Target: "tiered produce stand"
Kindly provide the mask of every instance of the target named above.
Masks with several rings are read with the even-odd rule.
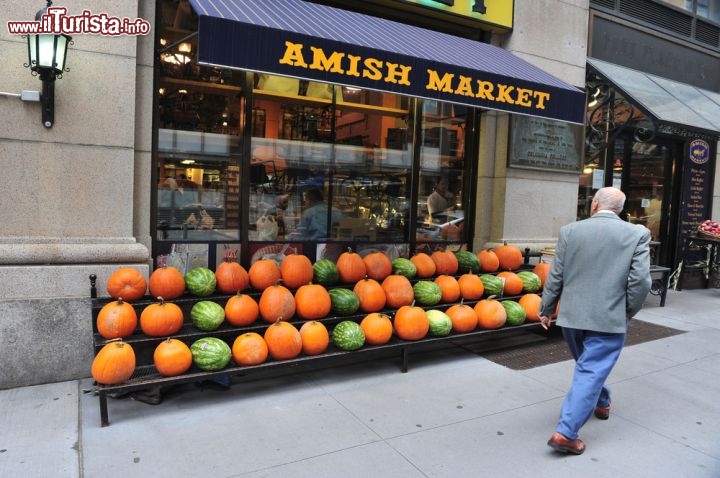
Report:
[[[388,342],[381,345],[365,345],[355,350],[343,350],[334,343],[330,333],[330,343],[325,351],[317,355],[306,355],[302,353],[292,359],[276,360],[269,356],[263,363],[248,366],[238,365],[233,359],[221,370],[206,371],[199,368],[195,363],[184,373],[174,376],[162,376],[154,365],[153,354],[156,347],[168,337],[151,337],[142,333],[139,327],[122,341],[133,348],[136,358],[136,365],[131,377],[121,383],[103,385],[96,382],[93,390],[99,398],[101,426],[109,426],[108,397],[115,394],[122,394],[150,388],[200,381],[232,375],[248,375],[281,367],[287,368],[310,362],[320,361],[332,364],[350,360],[362,359],[375,355],[386,355],[399,352],[401,372],[408,372],[410,352],[445,342],[491,334],[496,335],[523,329],[539,329],[539,321],[529,321],[521,324],[493,329],[476,328],[471,331],[460,333],[451,332],[443,336],[428,335],[418,340],[401,340],[395,333]],[[185,321],[179,331],[170,336],[189,345],[202,338],[213,337],[221,340],[231,346],[237,337],[248,332],[255,332],[262,335],[272,324],[259,318],[250,325],[239,327],[234,326],[225,321],[216,330],[202,331],[190,320],[191,308],[200,301],[212,301],[223,307],[233,295],[217,294],[201,297],[186,293],[171,301],[182,309]],[[116,299],[97,297],[96,278],[93,274],[90,278],[91,290],[93,331],[95,355],[110,342],[98,332],[97,319],[101,309]],[[359,310],[354,315],[329,315],[318,319],[330,332],[340,322],[349,320],[358,323],[368,314]],[[148,294],[130,303],[139,317],[146,307],[158,301]],[[444,311],[456,303],[441,303],[431,306],[422,306],[424,310],[437,309]],[[293,317],[288,321],[298,329],[309,320]],[[243,292],[259,302],[261,291],[249,289]],[[397,310],[386,308],[378,312],[393,318]],[[472,307],[483,298],[476,300],[467,300],[462,303]],[[499,297],[502,300],[518,300],[521,296]],[[352,288],[352,284],[339,284],[333,287]],[[533,268],[527,264],[521,267],[527,271]],[[410,279],[414,284],[419,279]]]

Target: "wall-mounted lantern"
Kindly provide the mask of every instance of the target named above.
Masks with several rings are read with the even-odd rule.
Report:
[[[42,123],[47,128],[52,128],[54,121],[54,97],[55,79],[62,78],[62,74],[65,70],[65,63],[68,44],[71,43],[71,37],[64,34],[27,34],[28,46],[28,63],[24,65],[31,69],[33,75],[39,76],[43,86],[40,100],[42,108]],[[40,23],[43,15],[47,13],[48,8],[52,5],[52,1],[47,1],[47,7],[39,11],[34,20]]]

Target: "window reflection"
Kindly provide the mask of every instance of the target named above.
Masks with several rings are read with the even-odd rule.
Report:
[[[420,161],[420,193],[417,208],[418,224],[417,237],[418,241],[455,241],[464,239],[465,206],[463,197],[464,187],[463,181],[464,163],[464,136],[466,120],[464,107],[447,103],[427,101],[423,107],[423,118],[422,143]]]
[[[251,147],[251,161],[250,240],[261,240],[257,222],[270,214],[277,214],[276,205],[280,197],[286,204],[276,239],[291,241],[407,241],[409,183],[411,176],[411,139],[408,135],[409,99],[392,94],[275,77],[264,75],[257,79],[253,106],[264,118],[265,137],[253,137]]]

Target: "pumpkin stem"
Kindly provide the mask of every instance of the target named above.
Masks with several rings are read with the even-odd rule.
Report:
[[[157,298],[159,302],[159,303],[161,306],[165,304],[165,303],[164,299],[160,296],[157,297]]]
[[[122,297],[118,297],[117,301],[118,305],[122,305],[124,302]]]

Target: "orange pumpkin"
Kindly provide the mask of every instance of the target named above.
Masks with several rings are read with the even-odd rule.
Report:
[[[302,338],[297,328],[289,322],[282,320],[278,320],[273,324],[268,326],[263,336],[268,348],[269,355],[276,360],[285,360],[294,358],[298,356],[302,350]]]
[[[115,270],[108,279],[106,286],[108,294],[115,299],[122,298],[127,301],[136,300],[144,296],[147,289],[147,283],[143,275],[136,269],[129,267],[123,267]]]
[[[289,320],[294,316],[296,309],[295,299],[291,291],[282,285],[276,284],[265,289],[262,293],[259,302],[259,311],[260,315],[266,322],[273,323],[279,320]]]
[[[343,252],[338,258],[336,265],[338,270],[340,281],[347,284],[354,284],[366,276],[366,268],[365,263],[360,255],[348,248],[348,251]]]
[[[486,272],[494,272],[498,270],[500,266],[499,260],[495,252],[489,249],[479,251],[477,254],[480,264],[481,271]]]
[[[552,264],[542,261],[534,266],[533,271],[540,278],[541,282],[541,286],[544,286],[547,277],[551,269]]]
[[[360,323],[360,326],[365,336],[366,343],[370,345],[382,345],[388,343],[392,337],[393,329],[392,321],[390,319],[388,315],[377,313],[370,313],[363,318]]]
[[[460,289],[460,294],[463,299],[468,300],[477,300],[481,298],[484,293],[484,284],[477,274],[467,273],[459,277],[458,282]]]
[[[228,323],[236,327],[240,327],[249,325],[256,321],[259,315],[259,306],[255,299],[249,295],[238,292],[237,294],[229,298],[224,308],[225,312],[225,317]]]
[[[532,293],[527,293],[522,296],[518,301],[525,311],[526,315],[526,320],[536,322],[540,321],[539,314],[539,310],[541,303],[542,299],[538,294]]]
[[[91,367],[91,375],[96,382],[103,385],[113,385],[121,383],[129,379],[135,371],[136,359],[134,351],[131,345],[120,340],[116,340],[109,343],[103,346],[93,360]]]
[[[176,268],[169,266],[164,266],[153,271],[149,279],[149,289],[152,296],[157,297],[161,296],[166,300],[171,300],[180,297],[185,291],[186,286],[184,278],[181,272]]]
[[[521,294],[523,290],[523,284],[522,280],[516,273],[509,271],[504,271],[497,274],[497,277],[504,279],[503,291],[503,295],[508,296],[515,296]]]
[[[455,333],[465,333],[473,331],[478,327],[478,320],[476,312],[472,307],[461,302],[460,304],[456,304],[448,308],[445,312],[450,318],[452,323],[452,331]]]
[[[364,312],[376,312],[384,308],[386,303],[386,297],[384,289],[376,280],[370,278],[366,278],[357,282],[353,289],[353,291],[358,297],[360,304],[360,309]]]
[[[249,275],[245,268],[236,261],[236,252],[228,249],[225,253],[224,260],[217,267],[215,273],[218,291],[225,294],[235,294],[244,290],[250,285]]]
[[[117,301],[110,302],[103,306],[98,314],[96,322],[98,332],[104,339],[124,338],[132,334],[137,327],[138,321],[136,312],[133,306],[119,298]]]
[[[153,358],[155,367],[160,374],[164,376],[177,376],[189,370],[192,364],[192,353],[189,347],[183,342],[177,339],[169,338],[158,344],[154,351]]]
[[[495,248],[494,251],[498,259],[500,269],[510,271],[519,269],[523,263],[524,260],[522,252],[518,246],[510,245],[504,242],[504,244]]]
[[[174,303],[165,302],[163,298],[159,297],[159,302],[150,304],[143,309],[140,316],[140,328],[145,335],[156,337],[168,336],[177,333],[183,325],[184,317],[182,309]]]
[[[250,284],[254,289],[262,291],[278,282],[281,278],[281,272],[279,267],[273,260],[267,259],[261,259],[252,264],[248,272]]]
[[[247,366],[258,365],[266,361],[269,353],[267,345],[264,338],[259,334],[255,332],[247,332],[238,336],[234,341],[231,350],[233,359],[238,365]]]
[[[290,254],[285,257],[281,263],[280,267],[281,275],[284,285],[291,289],[296,289],[311,282],[312,281],[314,272],[312,263],[309,258],[301,254]]]
[[[331,307],[331,298],[324,286],[318,284],[306,284],[299,287],[295,293],[295,298],[296,312],[299,317],[306,320],[318,319],[326,316],[330,313]]]
[[[392,273],[392,263],[386,254],[378,251],[379,252],[373,252],[365,256],[363,259],[366,269],[366,275],[370,278],[379,281],[383,280]]]
[[[329,345],[329,332],[323,323],[313,320],[314,321],[304,322],[299,331],[301,336],[303,353],[311,356],[320,354],[326,351]]]
[[[435,273],[441,275],[455,275],[458,271],[459,265],[456,254],[448,250],[443,251],[435,251],[431,254],[431,258],[435,264],[436,268]]]
[[[475,305],[474,309],[477,315],[477,325],[483,329],[498,329],[505,325],[507,319],[507,315],[505,309],[499,301],[492,299],[485,299],[480,301]]]
[[[414,291],[412,285],[407,277],[397,274],[391,274],[384,279],[381,285],[386,294],[386,306],[393,308],[398,308],[404,305],[411,305],[414,300]]]
[[[394,329],[399,338],[410,341],[420,340],[427,335],[429,328],[429,320],[424,309],[413,305],[400,307],[395,314],[393,322]]]
[[[454,277],[450,275],[440,275],[433,281],[440,287],[441,293],[441,301],[445,303],[455,302],[460,298],[461,294],[460,286],[458,280]]]
[[[423,253],[415,253],[410,259],[412,263],[416,266],[416,276],[419,278],[428,278],[433,276],[436,272],[436,266],[430,255]]]

